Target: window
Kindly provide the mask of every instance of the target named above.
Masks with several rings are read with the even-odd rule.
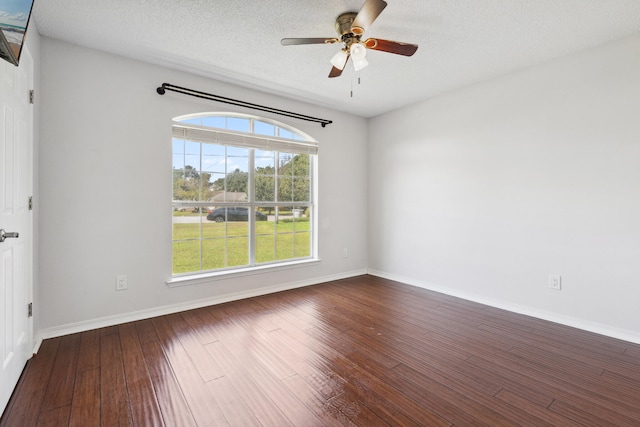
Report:
[[[314,258],[314,171],[317,154],[317,142],[297,130],[277,122],[246,115],[224,114],[187,115],[176,119],[173,126],[173,229],[172,233],[173,275],[177,276],[260,266]]]

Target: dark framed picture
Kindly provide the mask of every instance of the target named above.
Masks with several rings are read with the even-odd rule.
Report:
[[[19,62],[32,9],[34,0],[0,0],[0,58],[1,58],[17,66]]]

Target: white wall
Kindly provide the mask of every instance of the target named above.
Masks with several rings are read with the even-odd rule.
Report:
[[[40,169],[40,264],[41,326],[44,337],[157,313],[207,301],[217,301],[243,294],[259,293],[277,286],[301,285],[365,272],[367,259],[366,189],[367,185],[366,158],[367,120],[330,110],[91,50],[42,37],[42,69]],[[174,116],[205,111],[238,111],[270,117],[298,128],[319,140],[319,255],[323,260],[317,265],[169,289],[165,282],[171,275],[171,121]],[[332,124],[323,129],[320,125],[169,93],[160,97],[155,89],[164,82],[333,120]],[[129,290],[115,292],[116,274],[128,274]],[[349,248],[349,258],[342,257],[344,247]]]
[[[371,120],[369,166],[369,266],[372,273],[498,306],[638,342],[640,336],[640,108],[640,35],[481,84],[477,84]],[[549,273],[562,275],[562,291],[549,290],[547,283]]]

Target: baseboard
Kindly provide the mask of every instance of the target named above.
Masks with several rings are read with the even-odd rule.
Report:
[[[285,284],[243,292],[229,294],[171,305],[111,316],[80,322],[67,324],[42,330],[38,334],[39,339],[38,348],[42,340],[114,325],[166,315],[188,310],[264,295],[298,288],[367,274],[367,268],[348,272]]]
[[[503,309],[508,311],[541,319],[610,337],[638,344],[640,344],[640,336],[632,331],[622,330],[598,323],[559,314],[536,309],[535,308],[514,304],[504,301],[487,298],[474,294],[460,291],[450,288],[420,281],[416,279],[385,272],[373,269],[368,269],[368,274],[444,294],[493,307]]]
[[[32,355],[36,355],[38,352],[43,340],[43,338],[41,334],[39,334],[35,337],[34,342],[34,343],[32,351]]]

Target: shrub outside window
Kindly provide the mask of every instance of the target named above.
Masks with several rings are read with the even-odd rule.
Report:
[[[217,114],[207,113],[176,118],[173,127],[173,172],[172,229],[173,276],[177,276],[253,267],[316,258],[314,240],[314,171],[317,154],[317,142],[300,132],[283,124],[247,115]]]

